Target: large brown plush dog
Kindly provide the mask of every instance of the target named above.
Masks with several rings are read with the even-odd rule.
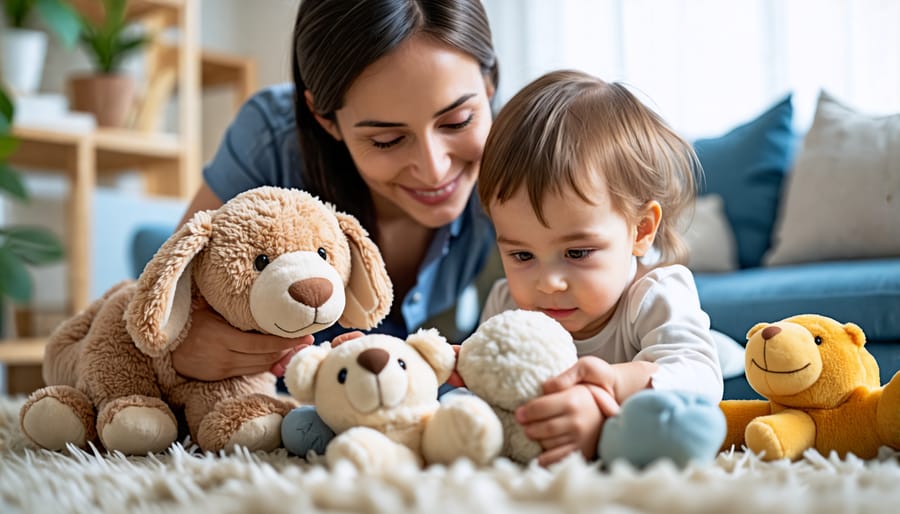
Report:
[[[177,424],[173,409],[182,409],[192,437],[204,450],[228,449],[236,445],[266,450],[281,446],[280,423],[292,405],[274,397],[274,375],[267,373],[212,382],[196,381],[178,374],[172,367],[171,353],[189,331],[192,310],[206,303],[238,329],[292,337],[313,333],[338,322],[345,327],[368,329],[378,324],[389,311],[393,291],[379,251],[355,218],[337,211],[304,192],[265,186],[240,194],[217,210],[199,212],[167,241],[148,264],[138,281],[117,286],[82,312],[61,325],[51,336],[44,362],[44,379],[49,386],[34,392],[20,411],[21,429],[36,445],[59,450],[69,443],[82,447],[97,440],[107,449],[136,455],[164,450],[177,438]]]

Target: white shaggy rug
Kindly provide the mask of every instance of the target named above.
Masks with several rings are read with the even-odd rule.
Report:
[[[207,513],[269,512],[274,513],[365,512],[398,514],[407,512],[469,514],[482,512],[523,514],[567,512],[656,513],[900,513],[900,454],[884,449],[878,459],[864,461],[851,457],[845,460],[809,452],[800,463],[764,463],[750,453],[722,452],[715,462],[678,471],[664,461],[640,472],[624,465],[605,471],[574,456],[549,469],[532,466],[522,468],[502,459],[489,468],[476,468],[464,461],[447,468],[435,466],[422,471],[410,468],[398,469],[392,477],[379,478],[355,475],[350,468],[329,469],[287,454],[284,450],[267,453],[238,452],[225,455],[203,454],[192,446],[175,445],[165,454],[136,458],[115,454],[87,453],[74,449],[60,453],[35,449],[25,441],[18,428],[17,412],[23,398],[0,398],[0,512]]]

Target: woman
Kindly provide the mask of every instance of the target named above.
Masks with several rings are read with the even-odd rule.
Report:
[[[390,315],[376,330],[403,337],[433,316],[452,307],[483,266],[493,245],[493,232],[473,193],[482,151],[491,123],[490,100],[497,86],[498,70],[486,14],[479,0],[305,0],[300,3],[294,31],[293,84],[265,89],[247,102],[229,128],[216,155],[204,170],[204,183],[187,210],[182,223],[199,210],[215,208],[242,191],[262,185],[303,188],[361,220],[381,250],[396,294]],[[188,337],[172,354],[176,371],[196,379],[211,380],[270,370],[280,376],[292,354],[314,341],[310,336],[294,340],[237,331],[208,309],[195,312]],[[337,326],[316,335],[318,340],[330,340],[344,330]]]

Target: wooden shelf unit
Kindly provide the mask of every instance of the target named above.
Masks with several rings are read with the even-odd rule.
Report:
[[[138,169],[143,172],[148,193],[185,197],[192,193],[191,182],[183,176],[187,171],[184,167],[182,145],[176,136],[168,134],[152,134],[116,129],[99,129],[90,132],[78,133],[19,127],[14,127],[13,134],[21,143],[11,160],[14,165],[28,167],[31,172],[62,173],[68,178],[71,192],[66,216],[67,254],[69,269],[69,304],[66,309],[71,315],[86,307],[89,303],[91,227],[92,222],[91,203],[98,175]],[[165,176],[157,176],[166,171]]]
[[[10,365],[33,365],[42,361],[47,340],[44,338],[28,338],[26,339],[7,340],[0,344],[0,362]]]

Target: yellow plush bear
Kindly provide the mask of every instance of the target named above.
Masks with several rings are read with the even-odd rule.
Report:
[[[814,448],[824,455],[833,450],[843,457],[850,452],[861,458],[873,458],[883,444],[900,450],[900,373],[894,375],[890,382],[881,387],[877,362],[865,348],[865,333],[854,323],[842,324],[825,316],[806,314],[787,318],[778,322],[757,324],[748,332],[745,358],[747,378],[750,386],[768,400],[727,400],[720,403],[727,420],[727,433],[723,449],[745,445],[755,453],[764,452],[764,460],[798,459],[807,448]]]

